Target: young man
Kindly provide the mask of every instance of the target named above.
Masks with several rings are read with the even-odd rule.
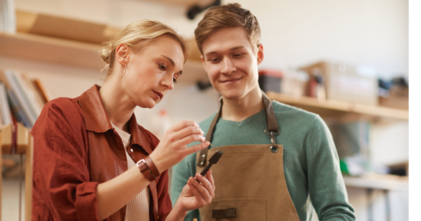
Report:
[[[206,165],[210,157],[218,149],[225,152],[219,162],[212,167],[216,187],[215,196],[211,204],[195,211],[190,211],[185,220],[191,221],[194,217],[204,221],[223,219],[228,220],[234,218],[241,221],[258,220],[277,221],[281,220],[296,221],[312,220],[313,206],[321,221],[332,220],[355,220],[353,207],[348,203],[346,190],[339,166],[338,156],[329,129],[318,115],[274,101],[270,101],[258,86],[258,66],[264,59],[263,47],[260,41],[260,29],[256,18],[248,10],[244,9],[238,4],[230,4],[212,8],[207,12],[195,31],[196,41],[201,52],[204,67],[214,88],[222,95],[220,111],[202,122],[200,126],[207,135],[207,139],[218,148],[211,148],[189,156],[173,168],[171,198],[175,202],[189,177],[199,173]]]

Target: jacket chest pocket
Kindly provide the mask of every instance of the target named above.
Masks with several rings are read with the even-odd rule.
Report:
[[[224,199],[222,200],[215,200],[211,203],[210,207],[211,211],[210,211],[211,220],[218,221],[255,221],[257,220],[262,221],[266,220],[266,199]]]

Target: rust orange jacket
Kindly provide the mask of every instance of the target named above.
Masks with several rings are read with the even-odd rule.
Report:
[[[127,160],[124,147],[120,138],[112,126],[108,118],[99,95],[99,86],[95,85],[77,98],[58,98],[46,104],[31,132],[34,138],[33,197],[32,220],[80,220],[99,220],[97,209],[96,188],[99,183],[105,182],[117,176],[127,170]],[[148,186],[150,194],[150,220],[164,221],[172,207],[168,192],[168,175],[166,170],[154,181]],[[152,133],[137,124],[134,114],[129,121],[129,128],[132,140],[128,148],[135,150],[129,153],[135,162],[149,155],[155,148],[160,141]],[[105,220],[111,221],[123,221],[126,213],[126,205]]]

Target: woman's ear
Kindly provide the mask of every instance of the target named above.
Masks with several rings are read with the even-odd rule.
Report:
[[[123,67],[127,66],[129,59],[129,55],[130,49],[127,44],[122,43],[116,48],[116,52],[115,57],[117,62]]]

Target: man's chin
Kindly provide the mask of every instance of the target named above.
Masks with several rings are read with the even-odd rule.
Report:
[[[243,95],[243,93],[240,93],[236,91],[234,91],[236,92],[233,91],[229,92],[221,93],[222,97],[224,97],[226,99],[231,100],[235,100],[240,99]]]

